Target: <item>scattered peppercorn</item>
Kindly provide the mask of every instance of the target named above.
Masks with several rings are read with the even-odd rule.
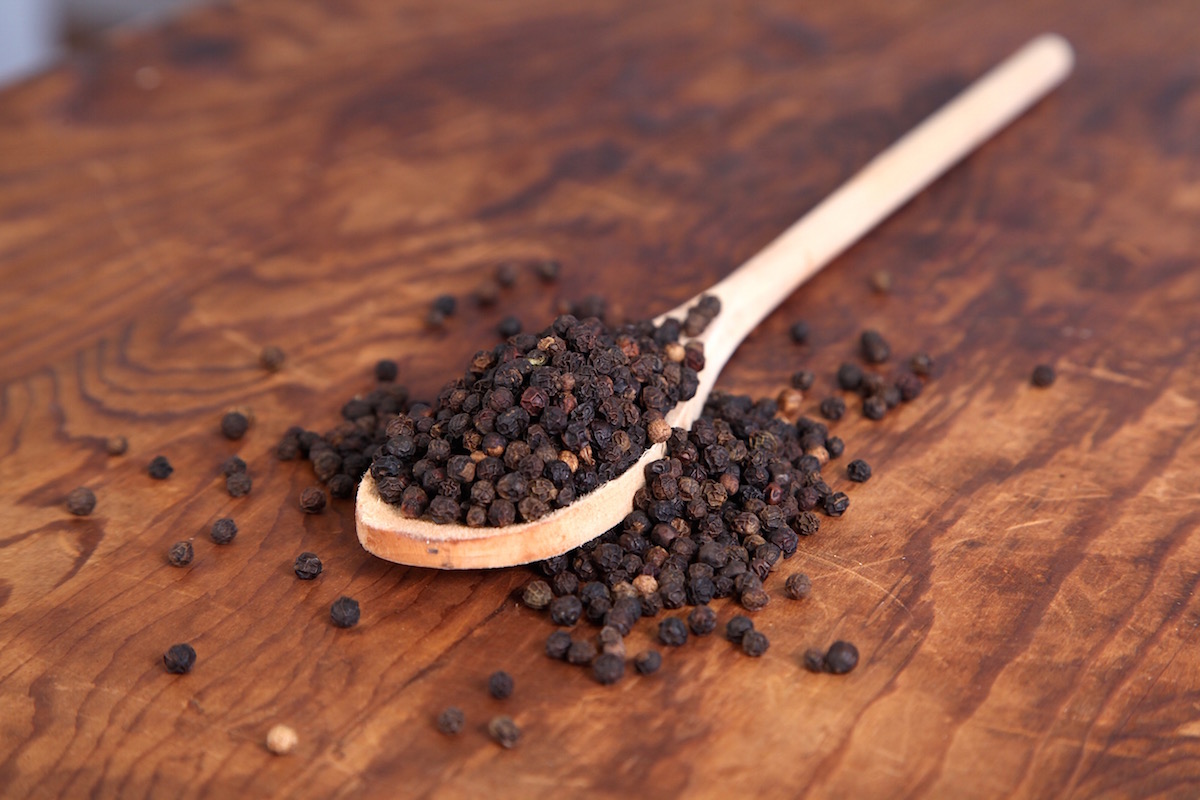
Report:
[[[276,372],[281,369],[285,361],[285,353],[279,346],[269,345],[263,348],[259,355],[259,362],[261,367],[269,372]]]
[[[456,735],[463,730],[465,723],[465,716],[462,710],[452,706],[445,709],[437,715],[436,724],[439,732],[448,735]]]
[[[830,458],[839,458],[844,452],[845,446],[843,440],[837,436],[826,439],[824,446]]]
[[[571,643],[565,655],[566,662],[576,665],[589,665],[597,655],[597,648],[592,642],[585,640],[574,640]]]
[[[111,456],[119,456],[125,454],[128,449],[128,441],[125,436],[115,435],[107,438],[105,442],[106,453]]]
[[[93,511],[96,504],[96,497],[93,491],[86,487],[78,487],[70,492],[67,496],[65,505],[69,513],[76,516],[89,516]]]
[[[805,669],[811,672],[818,673],[825,671],[825,655],[823,650],[812,648],[805,651],[803,658],[803,665]]]
[[[798,344],[802,344],[806,342],[810,333],[810,329],[808,323],[804,321],[797,321],[790,326],[789,333],[793,341]]]
[[[751,630],[746,632],[742,639],[741,644],[744,653],[749,656],[754,657],[759,657],[763,655],[769,647],[769,641],[765,634],[756,630]]]
[[[648,675],[655,673],[661,667],[662,659],[660,652],[652,650],[647,650],[639,653],[634,660],[634,665],[639,674]]]
[[[660,622],[658,633],[658,639],[662,644],[673,647],[677,647],[686,643],[688,636],[687,629],[682,620],[675,617],[668,617]]]
[[[317,514],[322,512],[325,508],[327,504],[327,498],[323,490],[317,487],[307,487],[301,493],[299,499],[299,505],[301,510],[307,514]]]
[[[830,396],[823,399],[819,406],[819,411],[822,416],[832,421],[840,420],[844,416],[846,408],[845,402],[841,397],[835,396]]]
[[[515,264],[511,262],[503,262],[497,266],[495,275],[497,283],[506,288],[514,285],[517,279],[517,268]]]
[[[552,283],[558,279],[561,268],[561,264],[556,260],[547,259],[539,261],[534,265],[538,276],[543,282]]]
[[[455,312],[457,304],[456,298],[448,294],[443,294],[435,298],[432,304],[432,308],[446,317],[452,316]]]
[[[867,418],[876,421],[882,420],[886,415],[888,408],[886,400],[878,395],[864,399],[862,407],[863,415]]]
[[[725,633],[726,639],[735,643],[740,643],[743,639],[746,633],[754,629],[754,624],[749,618],[743,615],[736,615],[727,622]]]
[[[605,653],[598,656],[593,663],[593,674],[598,683],[605,685],[610,685],[620,680],[624,674],[625,664],[624,659],[614,653]]]
[[[510,315],[502,319],[497,326],[497,331],[501,337],[506,338],[512,337],[520,334],[522,327],[520,320],[514,316]]]
[[[688,626],[693,634],[700,636],[711,634],[715,630],[717,622],[716,613],[707,605],[703,605],[694,607],[688,616]]]
[[[495,304],[499,298],[499,287],[495,281],[491,280],[487,280],[482,283],[476,288],[472,294],[472,298],[476,304],[482,307],[489,307]]]
[[[221,469],[223,475],[227,477],[240,472],[246,472],[248,468],[246,462],[238,456],[232,456],[223,463]]]
[[[853,670],[858,663],[859,655],[856,647],[851,643],[839,640],[832,644],[824,657],[824,666],[826,671],[835,674],[844,674]]]
[[[188,565],[193,561],[194,551],[192,543],[186,540],[177,542],[170,547],[168,551],[167,558],[169,565],[176,567],[183,567]]]
[[[866,482],[872,475],[872,470],[869,464],[861,459],[854,459],[847,466],[847,475],[850,480],[859,483]]]
[[[299,554],[294,561],[293,569],[297,577],[302,580],[312,580],[319,576],[323,569],[323,565],[319,557],[315,553],[306,551]]]
[[[862,354],[866,361],[873,364],[884,363],[890,356],[890,347],[880,332],[873,330],[866,330],[861,334],[860,343]]]
[[[542,580],[535,580],[527,584],[522,593],[522,599],[525,605],[531,609],[540,610],[547,608],[554,598],[552,590],[549,584]]]
[[[495,716],[489,723],[488,728],[489,733],[495,741],[506,749],[510,749],[516,745],[522,732],[510,716]]]
[[[546,655],[551,658],[560,660],[566,657],[568,650],[572,643],[570,635],[565,631],[556,630],[548,636],[545,646]]]
[[[378,382],[385,383],[392,383],[398,378],[399,370],[398,364],[394,360],[386,359],[381,359],[375,364],[374,371],[375,377]]]
[[[425,320],[426,326],[432,329],[439,329],[444,326],[446,317],[442,312],[436,309],[430,309],[426,315]]]
[[[276,724],[268,732],[266,738],[266,746],[271,753],[278,755],[286,755],[292,753],[299,741],[297,732],[287,725]]]
[[[155,456],[150,463],[148,467],[148,472],[151,478],[158,480],[164,480],[172,474],[174,469],[165,456]]]
[[[791,377],[791,386],[802,391],[806,391],[814,385],[815,381],[815,373],[808,370],[801,370],[794,373]]]
[[[228,439],[233,440],[239,440],[245,435],[249,427],[249,420],[246,415],[238,411],[229,411],[223,415],[220,424],[221,433]]]
[[[910,367],[915,374],[919,376],[926,377],[931,374],[933,367],[933,360],[929,354],[923,352],[913,355],[910,361]]]
[[[886,270],[875,270],[870,277],[870,283],[872,290],[878,293],[885,294],[890,292],[892,288],[892,278],[891,273]]]
[[[174,674],[184,674],[190,672],[196,662],[196,652],[190,644],[180,643],[171,646],[163,656],[164,665],[167,671]]]
[[[488,682],[488,689],[489,693],[493,698],[502,700],[507,699],[511,696],[514,689],[514,681],[511,675],[505,671],[500,670],[490,674]]]
[[[249,493],[252,487],[252,480],[248,472],[243,471],[231,474],[226,477],[226,486],[227,492],[230,496],[235,498],[244,496]]]
[[[849,503],[849,499],[845,493],[841,492],[828,494],[822,501],[823,509],[829,516],[840,517],[848,507]]]
[[[1048,387],[1054,383],[1056,379],[1056,372],[1052,366],[1045,364],[1041,364],[1036,366],[1033,371],[1031,381],[1033,386],[1041,388]]]
[[[785,584],[785,592],[790,599],[797,600],[801,600],[806,598],[810,595],[812,586],[810,577],[803,573],[795,573],[787,577]]]
[[[238,528],[235,522],[232,518],[225,517],[216,519],[210,528],[210,537],[217,545],[228,545],[233,541],[238,532]]]
[[[331,605],[330,616],[334,625],[341,628],[349,628],[355,626],[360,620],[360,607],[358,601],[342,595]]]

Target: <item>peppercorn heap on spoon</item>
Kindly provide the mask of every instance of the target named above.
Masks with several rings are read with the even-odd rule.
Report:
[[[1048,34],[1037,37],[871,161],[852,178],[728,277],[703,293],[715,295],[721,302],[720,314],[696,340],[703,342],[706,360],[694,398],[678,404],[665,418],[675,427],[688,428],[700,414],[723,366],[744,338],[795,289],[917,193],[1059,84],[1072,69],[1073,53],[1068,43],[1059,36]],[[645,482],[645,467],[664,453],[663,443],[650,446],[633,467],[562,509],[534,521],[505,526],[476,528],[404,517],[397,508],[382,500],[369,473],[362,479],[355,502],[358,537],[366,550],[387,560],[405,564],[450,569],[502,567],[532,562],[561,554],[602,534],[629,514],[633,495]],[[683,315],[699,296],[658,318]]]

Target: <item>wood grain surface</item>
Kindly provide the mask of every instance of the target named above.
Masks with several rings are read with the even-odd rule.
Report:
[[[1200,37],[1194,0],[1014,0],[809,3],[703,0],[259,2],[207,8],[163,29],[129,32],[0,97],[0,794],[9,797],[451,797],[898,796],[970,797],[1197,796],[1200,758]],[[480,342],[491,342],[500,311],[464,307],[441,334],[422,326],[429,300],[446,290],[464,294],[504,259],[561,258],[563,281],[545,288],[527,271],[503,300],[530,326],[549,320],[558,301],[601,291],[625,316],[656,314],[727,273],[958,88],[1044,29],[1064,33],[1078,49],[1078,70],[1066,85],[789,299],[737,352],[718,387],[773,394],[801,366],[819,372],[814,407],[863,326],[883,329],[900,355],[926,348],[939,365],[926,394],[879,425],[849,414],[835,429],[876,471],[843,519],[827,524],[783,568],[814,577],[810,601],[776,600],[756,617],[773,644],[764,659],[747,659],[715,635],[668,654],[661,673],[607,687],[540,654],[550,624],[512,599],[528,571],[445,573],[387,565],[358,548],[348,502],[305,517],[295,499],[314,480],[306,463],[276,461],[272,447],[287,426],[332,427],[345,398],[370,388],[373,361],[395,356],[414,395],[429,397]],[[841,637],[858,643],[863,663],[847,677],[811,675],[799,666],[804,649]],[[233,452],[249,461],[254,492],[231,500],[217,470]],[[250,405],[256,424],[240,444],[223,440],[216,423],[232,405]],[[191,675],[167,675],[160,654],[175,641],[192,641],[200,657]],[[362,601],[363,623],[345,632],[328,624],[328,604],[343,593]],[[501,750],[482,730],[501,711],[525,729],[517,749]],[[279,721],[295,727],[301,742],[292,757],[271,756],[263,737]],[[327,571],[313,583],[297,582],[289,566],[301,549],[319,552]],[[468,727],[456,740],[437,734],[432,719],[447,704],[465,709]],[[503,704],[485,695],[486,675],[500,667],[516,676],[516,694]],[[234,545],[217,549],[204,532],[221,515],[235,515],[241,531]],[[95,514],[73,519],[62,501],[79,484],[97,491]],[[196,562],[182,571],[164,563],[168,545],[194,537]],[[269,342],[287,350],[286,368],[268,375],[256,355]],[[1054,362],[1061,377],[1048,391],[1029,387],[1032,366]],[[160,452],[177,467],[169,481],[151,481],[144,468]],[[800,317],[813,325],[810,345],[792,345],[786,327]],[[867,276],[884,268],[895,278],[891,295],[872,294]],[[128,455],[106,456],[104,438],[128,435]],[[635,652],[651,640],[647,625],[630,637]]]

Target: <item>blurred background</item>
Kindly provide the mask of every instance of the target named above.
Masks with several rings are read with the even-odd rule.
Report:
[[[204,0],[0,0],[0,87],[46,68],[65,52],[73,48],[81,48],[110,28],[121,25],[139,25],[148,24]]]

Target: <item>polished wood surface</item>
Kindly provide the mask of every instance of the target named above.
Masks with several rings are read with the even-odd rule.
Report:
[[[0,788],[4,796],[718,796],[1194,796],[1200,784],[1200,268],[1200,39],[1192,0],[789,3],[667,2],[260,2],[208,8],[162,29],[130,32],[0,96]],[[463,295],[504,259],[561,258],[562,282],[545,288],[527,271],[504,301],[530,326],[549,319],[558,301],[600,291],[626,316],[657,314],[727,273],[955,91],[1041,30],[1062,32],[1077,48],[1076,74],[1057,92],[797,292],[746,341],[720,379],[721,389],[772,394],[802,365],[821,375],[814,407],[863,326],[882,329],[900,356],[925,348],[937,359],[936,376],[919,399],[877,425],[850,414],[835,429],[877,473],[782,569],[757,620],[773,646],[751,661],[714,635],[667,654],[661,673],[606,687],[540,654],[550,624],[513,600],[528,571],[446,573],[388,565],[358,548],[350,502],[305,517],[295,499],[314,480],[306,463],[276,461],[272,447],[289,424],[331,428],[345,398],[370,388],[373,361],[395,356],[414,395],[428,397],[491,332],[502,311],[463,307],[440,334],[422,324],[430,299],[448,289]],[[813,676],[799,666],[804,649],[850,638],[863,662],[847,677]],[[218,467],[233,452],[249,461],[255,490],[236,501],[225,494]],[[517,749],[502,751],[482,732],[493,713],[512,713],[525,732]],[[240,444],[219,436],[219,415],[235,404],[252,407],[256,424]],[[200,657],[191,675],[167,675],[159,658],[177,640],[193,642]],[[344,593],[361,600],[362,624],[345,632],[328,624],[329,602]],[[293,756],[271,756],[263,740],[274,723],[290,724],[301,738]],[[449,703],[467,712],[468,728],[455,740],[437,734],[431,719]],[[782,597],[782,576],[796,569],[813,576],[813,597],[799,605]],[[516,676],[517,692],[503,703],[485,695],[486,675],[500,667]],[[97,491],[94,515],[73,519],[62,501],[79,484]],[[309,584],[290,573],[300,550],[318,551],[327,571]],[[237,542],[218,549],[204,531],[224,514],[239,521]],[[167,546],[194,536],[197,559],[186,571],[165,564]],[[256,354],[271,342],[289,354],[282,372],[264,373]],[[1046,391],[1028,386],[1034,363],[1055,363],[1060,380]],[[169,481],[151,481],[144,468],[160,452],[177,467]],[[811,345],[792,345],[786,327],[799,317],[812,323]],[[871,293],[867,276],[885,268],[895,279],[890,295]],[[107,456],[105,436],[128,435],[128,454]],[[646,625],[629,638],[634,652],[651,641]]]

